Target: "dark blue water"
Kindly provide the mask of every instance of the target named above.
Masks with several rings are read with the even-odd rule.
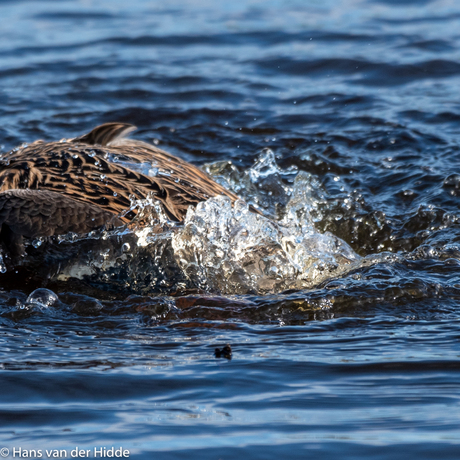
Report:
[[[207,1],[12,1],[0,0],[0,142],[3,152],[34,139],[54,140],[78,135],[105,121],[121,121],[138,125],[137,138],[153,143],[198,165],[208,164],[226,182],[251,167],[264,147],[271,148],[281,169],[312,173],[320,199],[314,205],[316,229],[342,237],[367,263],[306,289],[264,295],[200,292],[191,296],[137,293],[128,286],[109,290],[84,288],[73,282],[47,286],[59,296],[50,308],[24,308],[31,289],[3,282],[0,298],[0,454],[18,458],[61,448],[70,459],[72,449],[119,448],[127,449],[131,458],[184,459],[276,459],[280,458],[363,459],[457,459],[460,455],[460,243],[460,5],[451,0]],[[214,349],[231,343],[233,359],[215,358]],[[282,186],[288,178],[275,175],[271,187]]]

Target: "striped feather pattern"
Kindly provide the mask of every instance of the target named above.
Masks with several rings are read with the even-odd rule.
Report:
[[[228,196],[233,200],[239,198],[215,182],[205,173],[196,167],[147,143],[125,139],[121,136],[135,129],[132,125],[117,123],[107,123],[96,128],[86,135],[66,141],[46,143],[39,141],[5,155],[0,173],[0,192],[12,189],[48,190],[64,194],[78,201],[98,206],[113,213],[117,214],[129,208],[131,196],[144,200],[150,192],[162,203],[165,211],[169,217],[177,221],[183,220],[188,206],[220,194]],[[158,174],[155,178],[142,174],[110,160],[119,156],[136,162],[148,162],[158,169]],[[125,222],[133,216],[125,216]]]

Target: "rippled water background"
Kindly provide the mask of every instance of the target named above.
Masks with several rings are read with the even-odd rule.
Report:
[[[70,138],[106,121],[126,121],[138,126],[137,136],[197,164],[229,161],[242,172],[251,167],[265,146],[273,150],[282,169],[295,167],[316,177],[321,197],[316,227],[345,239],[360,256],[380,255],[371,263],[307,290],[267,295],[207,297],[134,296],[122,290],[116,293],[83,293],[71,284],[56,290],[59,300],[52,308],[20,313],[30,291],[5,287],[0,293],[0,448],[63,449],[123,446],[135,458],[186,459],[280,458],[363,459],[458,459],[460,454],[460,317],[460,215],[458,204],[460,189],[460,5],[453,0],[206,1],[0,1],[0,143],[4,152],[27,140]],[[233,359],[214,358],[214,348],[232,344]]]

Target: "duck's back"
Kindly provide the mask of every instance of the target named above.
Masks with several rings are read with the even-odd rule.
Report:
[[[47,143],[39,141],[18,148],[3,157],[3,168],[0,172],[0,191],[15,189],[48,190],[64,194],[76,200],[92,204],[117,214],[129,208],[132,196],[144,200],[151,193],[162,203],[165,211],[170,218],[181,222],[188,207],[218,194],[228,195],[233,201],[238,197],[214,181],[200,169],[153,146],[142,142],[125,139],[122,135],[132,130],[134,126],[120,123],[107,123],[96,128],[86,135],[74,139]],[[157,171],[154,177],[136,171],[116,160],[124,160],[135,163],[145,162],[151,164],[151,171]]]
[[[40,200],[52,200],[52,193],[59,194],[62,206],[79,208],[74,220],[83,219],[91,227],[85,212],[85,203],[92,215],[99,210],[99,216],[93,217],[95,229],[111,216],[125,222],[132,218],[134,214],[119,215],[130,208],[132,198],[145,199],[150,195],[160,202],[169,218],[178,221],[182,221],[189,206],[220,194],[228,196],[233,200],[239,198],[218,184],[198,168],[155,147],[143,142],[126,139],[124,135],[136,128],[131,125],[120,123],[108,123],[97,127],[87,134],[77,138],[49,143],[38,141],[17,148],[2,157],[0,168],[0,223],[2,227],[1,239],[21,238],[28,235],[22,222],[28,220],[30,212],[36,212],[35,219],[43,230],[35,232],[35,236],[46,236],[74,231],[82,222],[57,227],[51,218],[40,211],[31,211]],[[130,163],[150,163],[153,175],[144,174],[129,167]],[[29,189],[27,195],[10,191]]]

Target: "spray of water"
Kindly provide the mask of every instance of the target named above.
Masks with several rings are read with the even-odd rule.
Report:
[[[294,168],[282,170],[276,163],[272,150],[264,150],[251,170],[241,172],[228,162],[207,165],[206,170],[244,199],[232,204],[228,198],[221,196],[215,197],[188,209],[184,223],[179,225],[168,220],[159,203],[152,196],[145,200],[132,199],[131,210],[137,209],[137,216],[127,227],[109,232],[93,232],[87,236],[67,235],[56,238],[53,243],[77,255],[71,260],[70,256],[60,261],[61,270],[56,275],[60,280],[70,277],[85,278],[92,282],[114,284],[140,293],[169,292],[187,289],[196,289],[224,294],[264,294],[311,287],[330,277],[336,277],[358,265],[361,259],[344,241],[330,233],[320,233],[315,227],[315,221],[321,217],[321,203],[325,202],[324,192],[315,177],[305,172],[299,172]],[[45,251],[42,242],[30,242],[34,249]],[[252,212],[248,203],[258,207],[263,215]],[[75,245],[83,246],[83,250],[73,251]]]

